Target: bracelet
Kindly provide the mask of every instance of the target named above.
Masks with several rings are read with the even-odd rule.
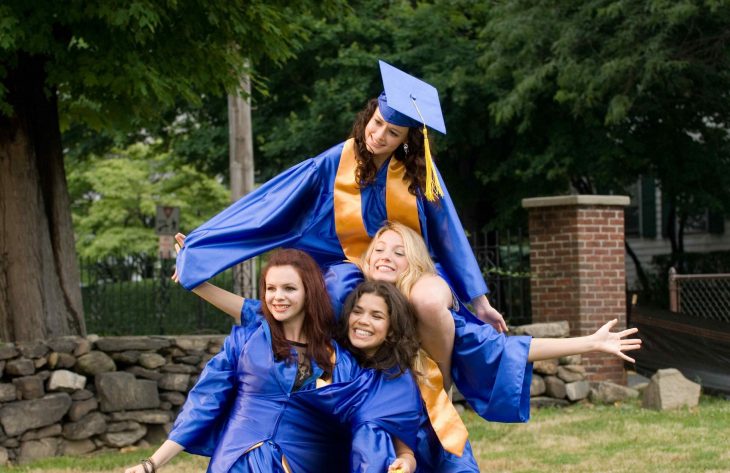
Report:
[[[146,458],[148,459],[144,459],[140,462],[143,467],[145,473],[156,473],[157,469],[155,464],[154,463],[151,459],[152,458]]]

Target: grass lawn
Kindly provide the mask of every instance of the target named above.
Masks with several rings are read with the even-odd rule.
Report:
[[[663,413],[640,409],[638,401],[615,406],[598,406],[583,404],[561,409],[543,409],[533,412],[532,420],[526,424],[505,424],[487,423],[469,411],[464,415],[475,453],[484,472],[536,473],[555,472],[627,472],[730,472],[730,401],[704,396],[698,408]],[[81,473],[123,472],[124,468],[151,454],[151,449],[122,453],[109,453],[83,457],[65,457],[42,460],[26,466],[10,468],[6,471],[21,473]],[[204,471],[208,461],[199,457],[180,455],[174,465],[161,470],[179,473],[198,473]]]

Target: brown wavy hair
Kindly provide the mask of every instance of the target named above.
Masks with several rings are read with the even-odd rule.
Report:
[[[425,192],[426,169],[422,129],[415,127],[409,127],[406,142],[408,146],[407,155],[401,145],[394,152],[394,158],[404,163],[406,169],[405,177],[409,184],[409,190],[411,194],[417,195],[418,191]],[[357,167],[356,172],[356,181],[362,187],[372,184],[376,179],[377,169],[373,161],[373,155],[369,152],[365,143],[365,129],[378,106],[378,99],[371,99],[363,110],[358,113],[351,132],[351,136],[355,141]],[[433,152],[433,140],[431,140],[431,151]]]
[[[411,304],[393,284],[386,282],[369,280],[361,283],[350,293],[345,303],[344,308],[336,329],[336,338],[338,342],[355,356],[361,366],[388,372],[394,376],[398,376],[413,368],[420,347],[420,343],[417,333],[417,321],[414,310]],[[362,351],[351,344],[348,334],[349,318],[357,302],[363,294],[374,294],[381,297],[387,305],[389,318],[389,329],[384,341],[373,356],[369,357]]]
[[[276,359],[291,361],[291,345],[284,336],[282,324],[274,318],[265,302],[266,290],[266,277],[271,267],[286,266],[292,266],[298,274],[302,281],[304,289],[304,308],[305,316],[303,326],[303,331],[307,341],[307,356],[315,361],[323,370],[325,379],[330,377],[333,369],[333,364],[331,360],[331,327],[334,322],[334,315],[321,270],[314,260],[307,254],[302,251],[294,249],[280,249],[271,254],[267,264],[261,272],[259,287],[259,295],[262,302],[261,309],[270,327],[272,338],[272,347]]]

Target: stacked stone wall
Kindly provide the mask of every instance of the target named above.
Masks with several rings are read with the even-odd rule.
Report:
[[[68,454],[83,454],[97,451],[114,450],[134,445],[159,444],[165,439],[189,389],[193,386],[207,361],[221,350],[224,335],[210,336],[132,337],[71,337],[52,340],[0,345],[0,465],[8,463],[24,463],[38,458]]]

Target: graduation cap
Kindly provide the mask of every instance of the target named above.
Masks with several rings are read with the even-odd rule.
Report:
[[[433,86],[398,69],[380,59],[379,64],[385,91],[378,97],[380,113],[386,121],[394,125],[412,127],[423,127],[424,143],[424,151],[426,163],[426,183],[425,196],[429,201],[433,201],[444,194],[437,177],[430,150],[427,127],[431,128],[445,134],[446,130],[437,90]]]

